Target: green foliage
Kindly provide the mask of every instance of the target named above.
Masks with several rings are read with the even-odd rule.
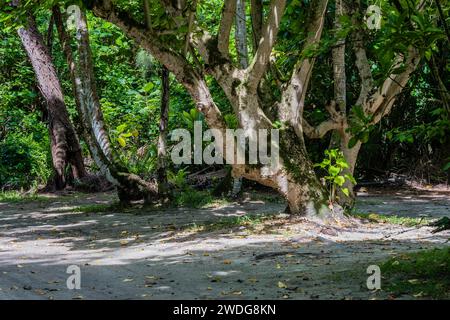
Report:
[[[177,206],[193,208],[201,208],[213,202],[213,198],[209,191],[200,191],[190,188],[186,188],[180,192],[176,193],[173,200],[173,204]]]
[[[370,134],[374,127],[372,126],[373,115],[367,115],[363,110],[362,106],[354,106],[352,109],[352,113],[350,117],[350,125],[346,132],[351,132],[352,136],[347,147],[352,148],[357,144],[358,140],[365,144],[369,139]]]
[[[332,204],[336,199],[336,191],[341,190],[344,195],[349,196],[349,188],[343,187],[346,181],[356,184],[356,181],[352,175],[348,173],[344,173],[344,170],[348,168],[348,165],[342,152],[337,149],[332,149],[328,150],[325,150],[325,157],[322,162],[314,165],[316,167],[320,168],[327,173],[324,178],[329,188],[329,200]]]
[[[172,185],[173,191],[173,200],[172,204],[176,206],[186,207],[193,208],[201,208],[207,205],[212,203],[214,199],[209,191],[202,191],[196,190],[188,184],[187,178],[188,172],[182,168],[180,168],[174,172],[175,171],[170,170],[167,172],[167,176],[168,182]]]
[[[387,138],[390,140],[402,143],[414,143],[414,141],[418,141],[423,144],[430,143],[434,141],[438,141],[443,144],[448,141],[448,137],[450,136],[450,119],[446,117],[446,110],[443,108],[436,108],[430,112],[431,117],[435,119],[435,120],[428,123],[423,123],[412,126],[408,128],[395,128],[386,133]]]
[[[182,190],[186,189],[188,187],[187,182],[187,176],[188,172],[183,169],[180,169],[175,172],[171,171],[167,171],[167,176],[168,182],[172,184],[176,189]]]
[[[46,182],[51,173],[51,166],[48,157],[48,144],[41,145],[34,140],[32,135],[27,136],[15,135],[8,135],[6,139],[0,142],[0,186],[10,189],[17,188],[28,188],[34,185]]]
[[[182,118],[188,129],[192,131],[194,130],[194,123],[197,121],[202,121],[203,118],[202,115],[197,109],[193,108],[188,111],[190,112],[183,111],[182,114]]]
[[[384,289],[396,295],[408,294],[417,297],[446,298],[450,298],[450,264],[450,248],[437,249],[408,254],[404,254],[390,259],[381,265],[381,269],[384,279]]]

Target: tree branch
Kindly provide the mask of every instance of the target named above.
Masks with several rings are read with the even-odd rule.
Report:
[[[92,10],[95,15],[116,25],[129,37],[148,51],[173,74],[180,83],[186,88],[197,105],[197,107],[205,116],[208,125],[212,128],[224,129],[226,126],[224,122],[220,111],[214,102],[203,77],[200,72],[192,67],[186,59],[166,46],[166,44],[153,32],[147,29],[146,26],[139,23],[129,16],[127,12],[123,12],[113,5],[107,0],[93,1]]]
[[[188,31],[186,37],[184,51],[183,53],[185,57],[186,56],[188,52],[190,41],[192,31],[195,17],[197,10],[197,0],[193,0],[192,7],[190,10],[189,14],[188,23]]]
[[[225,57],[229,57],[229,44],[230,34],[233,23],[235,17],[236,7],[236,0],[225,0],[224,6],[222,10],[222,16],[219,29],[218,40],[218,48],[220,53]]]
[[[263,34],[257,50],[252,62],[249,67],[248,76],[249,90],[255,92],[257,89],[258,85],[268,66],[272,49],[275,44],[286,4],[286,0],[272,0],[270,12],[268,19],[263,29]]]
[[[308,28],[308,36],[302,51],[302,55],[296,65],[294,69],[290,80],[286,87],[282,93],[281,103],[279,105],[279,116],[281,121],[288,123],[294,127],[298,136],[302,138],[301,122],[306,94],[313,67],[315,61],[315,57],[304,57],[305,51],[309,50],[318,45],[321,38],[324,23],[328,0],[316,0],[313,4],[313,11]]]
[[[337,112],[337,105],[335,101],[331,101],[331,103],[327,104],[324,108],[329,112],[330,118],[324,121],[315,127],[308,123],[305,118],[302,119],[302,123],[303,131],[306,136],[311,139],[319,139],[326,135],[329,131],[334,130],[338,130],[344,128],[345,116],[343,112]]]
[[[411,46],[408,49],[407,57],[399,55],[396,62],[395,61],[394,70],[404,64],[404,71],[400,73],[392,72],[383,83],[381,87],[372,95],[368,103],[367,110],[369,113],[374,115],[373,123],[380,122],[381,118],[390,112],[394,103],[396,97],[406,85],[411,75],[415,70],[420,60],[420,55],[419,50]]]
[[[324,137],[329,131],[336,130],[340,129],[342,126],[342,124],[338,123],[331,119],[329,119],[319,124],[318,126],[314,127],[307,122],[305,118],[302,121],[303,131],[306,136],[311,139],[320,139]]]
[[[253,52],[257,52],[258,46],[262,36],[263,20],[263,5],[261,0],[251,0],[251,20],[252,24],[253,46]]]
[[[367,57],[363,41],[361,30],[354,35],[354,42],[353,49],[356,57],[355,64],[356,64],[361,82],[361,84],[359,96],[356,102],[356,105],[363,105],[365,100],[369,94],[372,90],[374,85],[374,81],[372,75],[370,64]]]

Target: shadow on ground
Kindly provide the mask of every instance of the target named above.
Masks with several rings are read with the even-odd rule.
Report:
[[[290,219],[283,215],[284,204],[252,201],[205,209],[185,209],[179,208],[163,210],[141,209],[124,212],[110,211],[94,213],[77,212],[76,208],[82,205],[96,203],[102,205],[115,201],[113,194],[104,194],[61,197],[48,202],[0,203],[0,299],[9,299],[243,299],[353,299],[386,298],[387,292],[370,292],[366,286],[366,268],[398,253],[445,246],[449,233],[431,235],[429,228],[406,228],[401,226],[365,224],[346,226],[322,226],[296,219]],[[226,225],[221,229],[208,228],[228,217],[249,215],[271,215],[270,219],[255,225]],[[80,265],[82,275],[81,290],[68,290],[66,284],[68,265]],[[371,205],[368,197],[360,202],[368,212],[379,208],[378,198],[374,197]],[[448,215],[448,197],[443,200],[441,211]],[[409,200],[405,199],[400,205],[404,208]],[[393,203],[399,199],[384,198]],[[423,212],[416,207],[415,215]]]

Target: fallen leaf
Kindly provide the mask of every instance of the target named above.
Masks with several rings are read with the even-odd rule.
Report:
[[[224,260],[223,263],[226,264],[230,264],[233,262],[230,260]]]
[[[280,281],[278,283],[278,287],[281,288],[287,288],[287,285],[284,283]]]

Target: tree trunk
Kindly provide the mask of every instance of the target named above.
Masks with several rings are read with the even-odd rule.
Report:
[[[343,170],[343,174],[349,174],[353,175],[355,171],[356,164],[358,156],[362,144],[360,140],[351,148],[348,147],[351,136],[349,133],[345,132],[344,128],[340,133],[340,148],[349,167],[349,168]],[[347,196],[341,192],[339,192],[339,204],[349,208],[353,207],[355,201],[356,195],[354,191],[355,185],[350,181],[346,178],[343,188],[347,188],[349,191],[349,195]]]
[[[246,15],[246,4],[245,0],[237,0],[236,5],[235,30],[235,39],[239,65],[241,69],[246,69],[248,66],[248,51],[247,38]],[[242,177],[235,175],[232,182],[231,189],[230,193],[231,197],[237,197],[241,193],[242,189]]]
[[[168,121],[170,101],[170,93],[169,72],[166,67],[162,66],[161,74],[162,94],[161,98],[160,119],[159,127],[158,150],[158,164],[157,173],[158,191],[161,195],[167,193],[167,170],[166,166],[167,156],[167,143],[168,125]]]
[[[235,174],[273,188],[279,192],[287,201],[289,212],[294,215],[301,215],[310,218],[319,217],[325,219],[334,215],[342,218],[342,213],[340,207],[332,208],[327,202],[327,197],[325,189],[320,183],[313,169],[313,165],[308,156],[304,140],[297,135],[293,127],[285,126],[279,130],[279,145],[271,145],[271,152],[275,152],[278,146],[280,156],[275,167],[268,167],[260,164],[258,168],[248,165],[234,165],[233,170]],[[238,120],[241,128],[246,132],[262,129],[270,130],[273,128],[271,122],[261,110],[258,97],[247,90],[248,85],[244,83],[236,88],[238,107],[240,111]]]
[[[332,50],[333,73],[334,83],[334,96],[337,108],[337,109],[345,119],[347,114],[346,83],[345,59],[346,45],[346,38],[338,39],[338,40]],[[346,131],[348,123],[344,122],[343,127],[333,132],[332,138],[338,141],[331,141],[332,147],[337,146],[342,152],[349,168],[343,170],[342,175],[350,174],[353,175],[358,153],[360,148],[360,141],[352,149],[348,148],[348,144],[351,137]],[[338,203],[347,207],[352,207],[355,199],[354,186],[352,182],[346,179],[343,188],[347,188],[349,191],[349,196],[345,195],[339,188],[338,192]],[[337,0],[336,3],[334,23],[334,30],[341,30],[342,28],[340,21],[341,17],[346,14],[347,11],[345,7],[344,0]]]
[[[128,203],[134,199],[144,198],[146,201],[150,201],[157,192],[154,184],[145,181],[135,174],[132,174],[118,162],[114,151],[111,146],[109,136],[104,121],[99,98],[97,92],[93,68],[86,15],[83,10],[77,22],[77,59],[74,59],[63,24],[61,14],[58,7],[54,7],[55,21],[57,25],[60,38],[68,62],[75,94],[77,106],[85,128],[87,141],[91,154],[100,170],[112,184],[117,187],[119,198],[122,203]]]
[[[51,57],[42,37],[37,28],[34,17],[29,17],[27,27],[21,28],[18,31],[20,38],[34,69],[39,87],[42,95],[46,101],[48,114],[48,121],[51,144],[51,151],[55,176],[55,186],[58,190],[63,189],[66,185],[66,169],[69,164],[72,166],[72,174],[75,179],[80,179],[86,176],[86,170],[84,166],[81,150],[78,138],[69,117],[64,100],[60,83]]]
[[[238,59],[240,67],[244,69],[248,67],[248,52],[247,39],[246,16],[246,5],[245,0],[237,0],[236,11],[236,28],[235,37],[236,47],[238,55]]]
[[[307,155],[307,151],[303,142],[299,140],[293,128],[289,127],[280,131],[279,145],[279,149],[280,156],[278,168],[270,174],[265,173],[264,167],[258,169],[250,166],[240,167],[235,165],[233,170],[240,170],[240,174],[247,179],[255,181],[274,189],[285,198],[288,204],[288,213],[295,215],[300,215],[312,219],[318,218],[325,220],[333,219],[340,220],[344,219],[343,213],[340,206],[333,207],[327,200],[328,198],[325,190],[317,178],[313,169],[313,165]]]

